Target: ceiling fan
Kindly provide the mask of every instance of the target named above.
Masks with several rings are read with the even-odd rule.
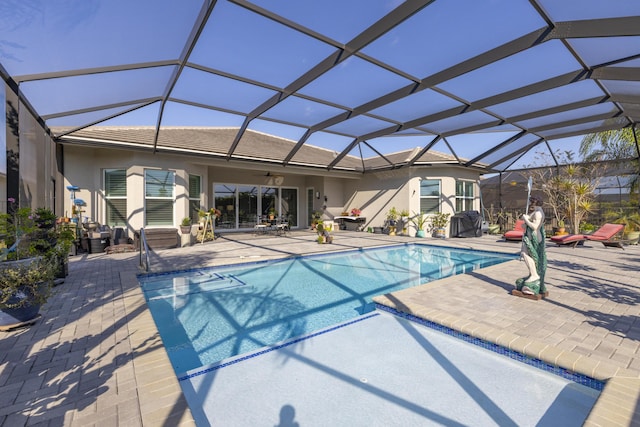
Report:
[[[284,181],[284,176],[280,174],[274,173],[273,173],[269,171],[264,174],[256,175],[258,176],[262,176],[268,178],[266,183],[270,184],[281,185]]]

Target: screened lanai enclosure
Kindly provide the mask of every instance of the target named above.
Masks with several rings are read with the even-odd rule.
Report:
[[[634,126],[640,117],[640,1],[548,0],[299,1],[185,0],[98,1],[94,0],[30,2],[10,0],[0,3],[0,71],[11,93],[19,93],[20,103],[9,105],[9,117],[24,108],[37,118],[54,140],[63,144],[88,143],[163,152],[186,151],[216,158],[359,172],[388,168],[401,168],[423,163],[427,152],[436,151],[453,155],[461,165],[493,172],[508,170],[534,149],[553,150],[564,146],[566,139],[598,131]],[[168,127],[213,127],[233,129],[223,141],[178,144],[162,134]],[[296,142],[287,151],[251,152],[244,141],[252,130]],[[151,133],[111,133],[107,127],[151,127]],[[325,147],[331,156],[304,157],[304,146]]]

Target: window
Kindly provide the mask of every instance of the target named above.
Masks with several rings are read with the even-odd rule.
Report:
[[[280,201],[278,195],[279,192],[277,187],[261,187],[261,215],[264,216],[272,215],[276,216],[280,215]]]
[[[201,177],[197,175],[191,175],[190,173],[189,178],[189,215],[193,223],[197,223],[199,220],[199,211],[201,207],[200,203],[201,189]]]
[[[258,218],[258,198],[259,200],[258,186],[252,185],[237,185],[238,197],[238,202],[237,206],[238,216],[238,224],[239,228],[253,228],[257,222]]]
[[[145,226],[166,225],[173,225],[174,221],[173,216],[175,172],[171,171],[157,170],[145,170]]]
[[[215,227],[229,229],[233,229],[237,227],[236,222],[236,215],[237,211],[236,206],[236,186],[232,184],[214,184],[214,206],[221,211],[221,215]],[[255,225],[255,220],[250,223]]]
[[[297,189],[293,188],[281,188],[281,216],[287,219],[290,227],[297,227],[298,223],[298,195]]]
[[[268,216],[272,208],[275,215],[287,218],[291,227],[297,226],[298,220],[298,191],[294,188],[288,188],[253,185],[238,185],[222,183],[214,185],[214,204],[221,212],[221,216],[216,226],[220,228],[231,229],[241,229],[254,228],[257,221],[261,220],[263,216]]]
[[[441,181],[432,179],[422,179],[420,183],[420,212],[423,214],[431,214],[440,212],[441,188]]]
[[[105,220],[107,225],[111,227],[117,227],[126,226],[127,212],[127,193],[126,170],[121,169],[115,170],[104,170],[104,181],[106,208],[106,216]]]
[[[474,182],[470,181],[456,181],[456,212],[461,212],[466,211],[473,210],[474,192]]]

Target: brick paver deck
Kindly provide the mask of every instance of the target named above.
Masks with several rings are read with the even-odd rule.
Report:
[[[0,333],[0,425],[10,427],[28,425],[72,426],[109,425],[134,426],[195,425],[188,408],[172,369],[135,277],[139,273],[137,253],[77,255],[70,260],[70,274],[41,312],[43,317],[31,327]],[[520,261],[513,261],[377,298],[379,302],[588,375],[608,381],[605,389],[585,425],[640,425],[640,277],[637,273],[640,262],[640,246],[628,246],[624,250],[589,243],[577,248],[548,246],[549,269],[546,276],[551,296],[545,300],[533,301],[509,295],[515,279],[525,275],[526,267]],[[151,264],[154,271],[170,270],[223,264],[413,241],[409,238],[338,231],[333,245],[317,245],[314,233],[299,231],[282,237],[230,234],[213,242],[151,253]],[[501,241],[492,235],[479,238],[435,240],[419,239],[425,243],[517,253],[520,244]]]

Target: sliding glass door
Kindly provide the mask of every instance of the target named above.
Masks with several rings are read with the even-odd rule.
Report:
[[[237,210],[236,207],[236,186],[232,184],[218,184],[214,186],[215,198],[214,206],[222,213],[218,220],[217,227],[224,229],[233,229],[237,228],[236,217]]]
[[[268,216],[272,211],[275,216],[287,218],[291,227],[298,227],[298,190],[294,188],[287,188],[267,186],[226,184],[214,184],[214,206],[222,213],[218,223],[218,228],[243,230],[244,229],[253,229],[258,220],[258,216]]]
[[[298,227],[298,193],[297,189],[293,188],[281,188],[281,215],[289,220],[289,227]]]
[[[238,229],[244,229],[252,228],[257,224],[258,206],[258,193],[259,187],[250,185],[238,185],[238,200],[237,204],[238,208]]]

